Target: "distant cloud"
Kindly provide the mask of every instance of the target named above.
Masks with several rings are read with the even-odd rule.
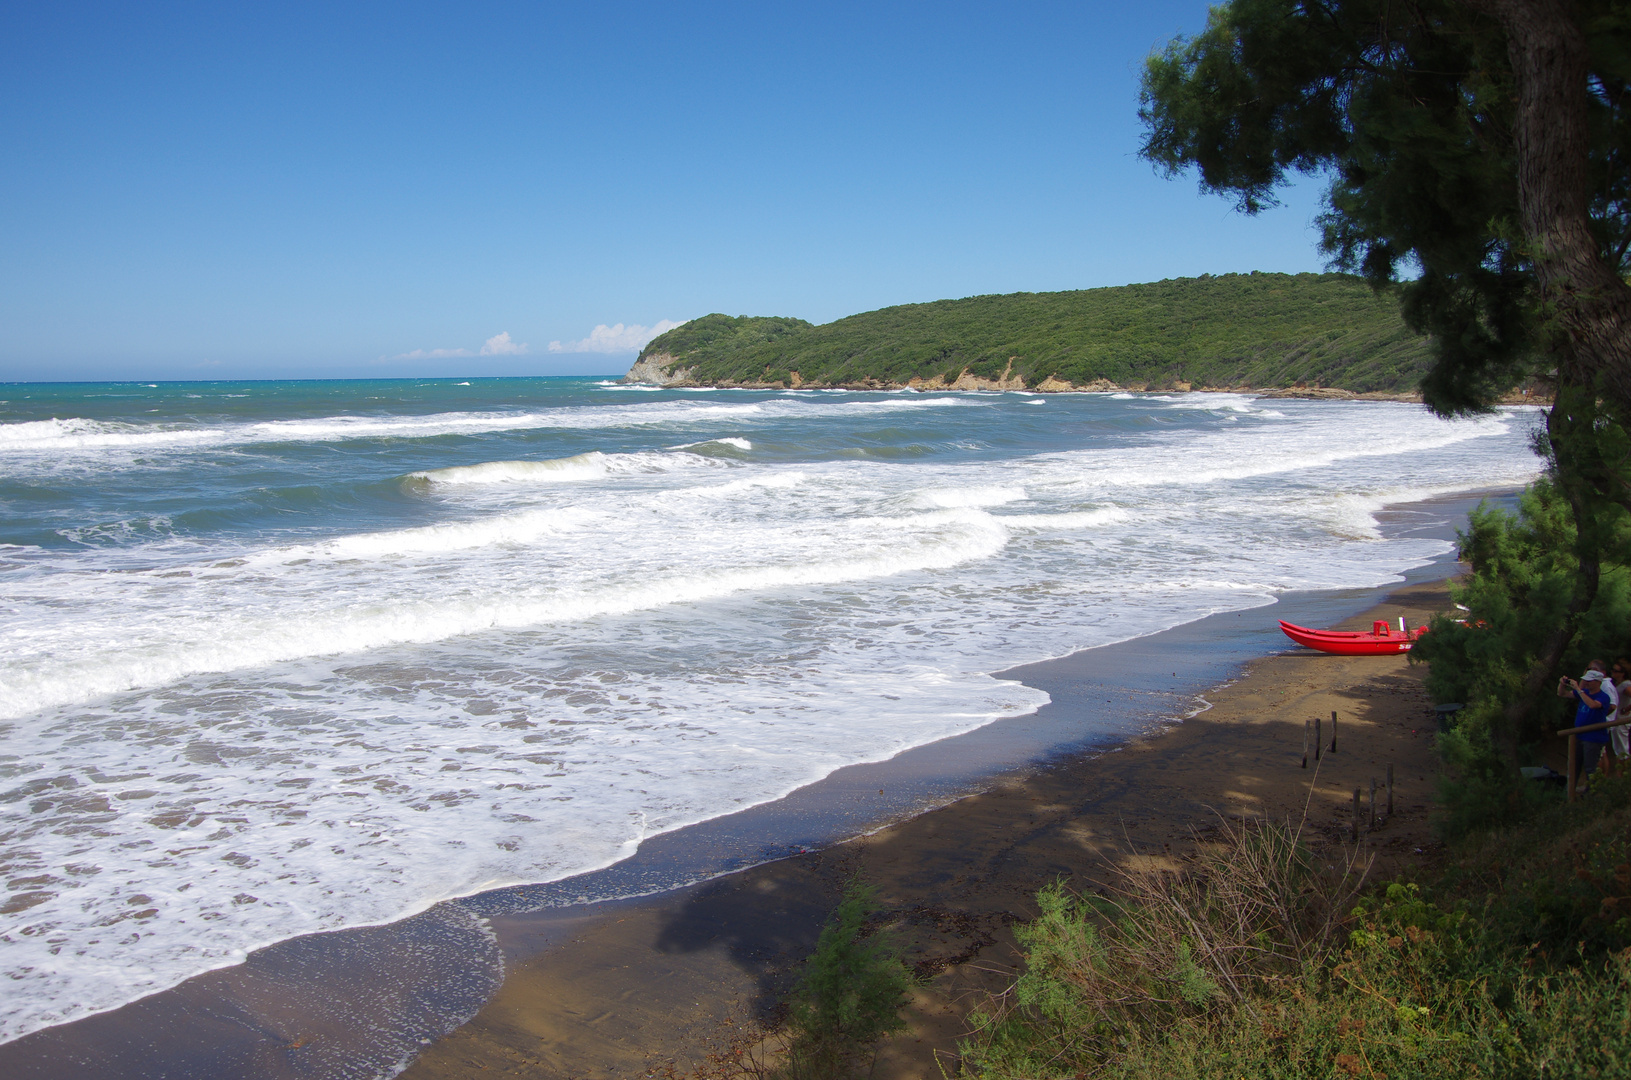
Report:
[[[504,331],[487,339],[480,350],[480,355],[488,356],[495,355],[520,355],[526,353],[529,347],[526,343],[518,343],[513,341],[508,332]]]
[[[449,349],[439,348],[430,350],[420,349],[394,355],[389,359],[396,360],[416,360],[461,357],[468,357],[473,355],[470,351],[462,348],[456,349]]]
[[[509,333],[505,330],[487,339],[477,353],[465,348],[451,348],[419,349],[394,355],[388,360],[421,360],[471,357],[476,356],[509,356],[526,354],[530,348],[527,344],[513,341]],[[380,363],[388,359],[381,356]]]
[[[635,324],[596,325],[586,339],[568,342],[551,341],[547,349],[553,353],[620,353],[637,352],[656,337],[667,331],[683,324],[683,322],[664,319],[651,327]]]

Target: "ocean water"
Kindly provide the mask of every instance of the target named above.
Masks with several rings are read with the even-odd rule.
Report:
[[[832,772],[1038,708],[1043,693],[987,673],[1274,600],[1278,592],[1377,586],[1447,550],[1438,540],[1381,538],[1374,515],[1384,505],[1532,479],[1531,409],[1448,423],[1407,404],[1260,400],[1238,395],[1038,395],[654,390],[589,379],[0,386],[0,970],[0,1041],[128,1002],[297,934],[402,919],[442,900],[508,884],[551,881],[617,862],[647,837],[773,799]]]

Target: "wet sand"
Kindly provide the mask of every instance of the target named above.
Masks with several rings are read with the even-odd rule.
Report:
[[[1033,914],[1036,889],[1060,877],[1086,888],[1129,853],[1177,858],[1216,825],[1217,815],[1300,815],[1306,805],[1315,846],[1346,843],[1352,793],[1395,766],[1394,814],[1361,842],[1378,853],[1380,872],[1394,872],[1435,849],[1427,818],[1436,760],[1431,746],[1435,723],[1419,678],[1403,656],[1342,658],[1294,650],[1253,661],[1237,680],[1208,694],[1213,707],[1186,721],[1150,730],[1114,749],[1079,752],[1011,774],[984,791],[858,839],[654,897],[491,918],[508,960],[503,984],[472,1021],[427,1048],[403,1075],[414,1080],[501,1075],[585,1078],[718,1074],[732,1047],[752,1041],[795,976],[848,874],[859,872],[874,884],[924,983],[910,1010],[911,1029],[882,1048],[878,1077],[929,1079],[955,1073],[955,1045],[969,1008],[1010,981],[1018,963],[1010,927]],[[1083,704],[1070,695],[1105,694],[1103,674],[1089,653],[1004,674],[1044,682],[1060,711]],[[1421,622],[1450,603],[1442,580],[1402,586],[1377,606],[1340,624],[1362,630],[1375,618]],[[1304,721],[1323,716],[1328,745],[1331,711],[1338,712],[1337,751],[1302,769]]]

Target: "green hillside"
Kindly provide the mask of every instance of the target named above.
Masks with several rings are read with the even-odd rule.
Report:
[[[1395,300],[1376,296],[1360,279],[1347,275],[1251,273],[1064,292],[993,295],[884,308],[817,326],[795,318],[703,316],[656,338],[642,351],[633,379],[662,373],[692,385],[898,386],[913,382],[950,383],[967,374],[983,380],[1020,379],[1030,388],[1050,378],[1077,387],[1104,381],[1124,387],[1162,389],[1184,384],[1200,387],[1331,387],[1360,392],[1412,392],[1429,364],[1428,344],[1404,325]]]

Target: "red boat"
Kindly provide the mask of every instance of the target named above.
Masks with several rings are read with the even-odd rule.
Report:
[[[1424,626],[1411,629],[1405,628],[1402,618],[1400,628],[1395,630],[1384,621],[1374,621],[1372,630],[1367,632],[1348,632],[1312,629],[1280,621],[1281,630],[1296,643],[1327,653],[1343,655],[1380,655],[1407,652],[1428,628]]]

